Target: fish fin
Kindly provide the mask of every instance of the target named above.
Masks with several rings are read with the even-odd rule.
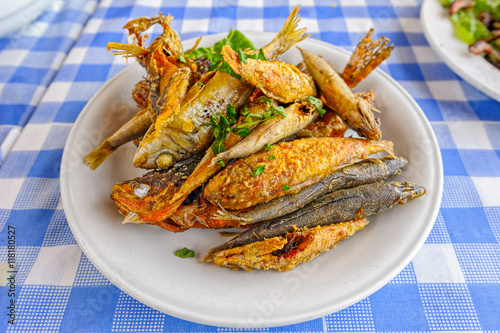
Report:
[[[109,42],[107,45],[107,50],[109,51],[111,50],[114,55],[120,55],[126,58],[132,57],[136,57],[150,53],[147,50],[137,45],[130,44],[126,44],[114,42]]]
[[[241,70],[240,69],[241,63],[237,52],[232,49],[230,45],[224,45],[221,51],[221,53],[224,59],[228,65],[232,68],[235,73],[239,75],[241,74]]]
[[[105,140],[100,146],[90,153],[85,157],[85,163],[89,166],[91,170],[94,170],[102,164],[117,148],[118,147],[114,147],[110,146],[109,141]]]
[[[156,224],[146,221],[144,221],[139,215],[134,212],[129,212],[124,218],[122,222],[123,225],[128,224],[136,224],[140,225],[145,224]]]
[[[372,36],[374,29],[372,28],[358,44],[355,49],[348,63],[340,75],[351,89],[355,87],[360,82],[374,69],[384,60],[389,57],[395,45],[386,45],[391,41],[387,38],[382,36],[376,41],[373,41]]]
[[[266,56],[266,59],[272,61],[276,60],[279,55],[285,52],[292,47],[292,46],[310,36],[310,34],[305,35],[306,31],[306,28],[297,29],[300,18],[298,14],[300,7],[296,6],[289,15],[282,29],[281,30],[270,43],[263,48],[263,51]],[[280,52],[274,49],[278,45]]]

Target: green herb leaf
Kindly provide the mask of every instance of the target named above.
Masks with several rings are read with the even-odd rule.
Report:
[[[287,184],[283,187],[283,191],[286,191],[290,190],[290,186]]]
[[[225,151],[225,148],[221,141],[216,140],[213,144],[212,143],[211,149],[214,155],[215,156],[216,156],[221,153]]]
[[[319,114],[322,116],[324,115],[326,111],[322,108],[322,101],[319,99],[313,96],[309,96],[308,99],[309,103],[314,106],[315,106]]]
[[[183,54],[180,54],[178,57],[179,61],[183,63],[186,63],[186,60]]]
[[[198,81],[198,83],[200,86],[204,86],[206,84],[204,82]]]
[[[207,126],[211,126],[212,130],[215,140],[211,147],[211,149],[215,157],[216,156],[225,150],[225,146],[221,143],[226,139],[228,134],[231,130],[230,127],[230,123],[228,119],[223,115],[219,113],[219,119],[213,114],[209,123],[205,123],[201,125]]]
[[[260,50],[259,48],[259,52],[257,56],[257,60],[267,61],[263,52],[263,51],[262,47]]]
[[[259,166],[258,166],[254,169],[252,174],[254,178],[255,177],[258,176],[264,173],[265,165],[261,165]]]
[[[237,122],[237,116],[235,108],[230,104],[228,104],[227,109],[227,118],[230,124],[233,125]]]
[[[248,59],[252,59],[264,61],[267,61],[267,59],[266,59],[262,49],[259,49],[259,52],[256,54],[248,54],[242,51],[242,49],[238,49],[238,54],[240,62],[246,63]]]
[[[266,151],[270,151],[273,147],[274,149],[274,145],[272,145],[268,143],[266,143],[264,147]]]
[[[272,106],[271,111],[279,114],[283,117],[286,118],[287,115],[286,114],[285,110],[283,106]]]
[[[228,73],[239,80],[241,80],[241,76],[235,73],[233,69],[227,64],[228,63],[224,61],[215,69],[218,70],[218,71]]]
[[[272,154],[268,157],[269,160],[273,160],[277,158]]]
[[[225,165],[224,161],[220,160],[215,163],[219,164],[221,167],[225,167]]]
[[[265,103],[269,108],[271,105],[272,101],[269,97],[265,96],[264,96],[259,99],[260,104],[261,103]]]
[[[251,58],[251,56],[245,53],[240,49],[238,50],[238,54],[240,62],[245,63],[246,63],[248,58]]]
[[[242,137],[246,137],[248,133],[249,129],[250,128],[245,128],[243,129],[238,131],[236,134],[242,136]]]
[[[185,247],[182,249],[178,250],[175,252],[175,256],[177,256],[181,258],[184,258],[195,257],[195,253],[194,251],[189,249]]]

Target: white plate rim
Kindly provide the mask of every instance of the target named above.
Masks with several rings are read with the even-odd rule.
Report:
[[[376,68],[375,72],[382,76],[385,81],[399,91],[412,105],[423,125],[431,145],[438,148],[435,152],[434,162],[436,176],[436,191],[432,208],[427,214],[429,222],[423,228],[418,238],[414,239],[412,247],[399,261],[398,265],[385,272],[384,277],[380,279],[369,288],[365,288],[364,292],[338,303],[331,305],[325,305],[320,309],[305,311],[302,315],[291,318],[267,318],[264,322],[254,323],[252,327],[270,327],[293,324],[303,322],[336,312],[356,303],[374,293],[385,285],[407,266],[427,239],[438,213],[442,197],[443,183],[443,169],[439,147],[432,128],[425,115],[413,98],[393,79],[388,74]],[[220,318],[198,313],[192,313],[183,309],[179,309],[174,306],[161,306],[154,304],[145,296],[137,293],[132,286],[123,282],[119,276],[113,275],[99,258],[93,249],[89,247],[86,240],[79,237],[78,221],[70,204],[72,195],[69,189],[69,181],[70,169],[65,161],[69,159],[69,153],[76,135],[76,130],[86,115],[86,106],[76,120],[65,146],[61,166],[61,198],[64,210],[71,230],[82,250],[96,268],[118,288],[139,301],[157,310],[182,319],[203,324],[230,327],[243,327],[240,322],[227,317]],[[133,70],[129,66],[106,83],[89,101],[87,105],[92,105],[98,98],[100,93],[110,86],[117,83],[125,71]],[[339,47],[322,41],[309,38],[306,42],[319,44],[345,54],[350,52]],[[252,41],[259,38],[272,39],[275,34],[269,33],[244,32]],[[225,33],[205,36],[218,39],[225,37]],[[195,39],[186,41],[186,44],[193,43]]]
[[[468,52],[468,45],[463,41],[456,37],[446,9],[442,7],[438,0],[424,0],[420,12],[420,16],[424,34],[427,40],[433,49],[447,66],[451,68],[457,75],[482,92],[495,100],[500,101],[500,70],[496,68],[485,60],[482,56],[476,56]]]

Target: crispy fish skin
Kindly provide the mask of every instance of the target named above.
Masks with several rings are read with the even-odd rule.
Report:
[[[163,146],[164,136],[164,130],[168,125],[180,111],[182,101],[186,94],[192,72],[188,67],[182,67],[177,69],[170,79],[168,85],[164,87],[164,93],[158,102],[160,113],[156,118],[154,124],[150,127],[139,146],[134,156],[133,161],[134,166],[141,167],[150,168],[148,162],[152,160],[150,156],[155,156],[155,152],[161,151]]]
[[[409,200],[422,196],[425,192],[425,188],[409,182],[379,182],[331,192],[313,201],[301,209],[282,217],[260,223],[245,231],[238,236],[210,250],[203,261],[210,261],[214,253],[223,250],[244,245],[293,232],[297,228],[310,228],[362,218],[391,209],[397,204],[403,205]]]
[[[363,99],[356,97],[344,81],[334,69],[324,59],[305,50],[299,48],[306,64],[309,70],[320,90],[326,104],[332,109],[339,113],[343,120],[357,132],[361,136],[374,140],[379,140],[382,135],[379,121],[375,119],[372,111],[373,107]]]
[[[306,138],[288,142],[277,143],[274,148],[268,151],[262,151],[237,161],[229,166],[209,181],[204,191],[204,195],[209,201],[226,209],[236,210],[250,207],[288,193],[293,193],[322,179],[339,168],[355,163],[374,153],[385,151],[393,156],[393,145],[391,141],[382,140],[374,141],[352,138],[330,137],[326,138]],[[264,168],[263,173],[257,176],[252,176],[257,167]],[[285,186],[289,187],[288,191],[282,190]],[[276,159],[268,159],[272,154]]]
[[[245,80],[262,91],[265,95],[284,103],[290,103],[300,101],[305,101],[310,96],[316,96],[316,88],[313,79],[308,75],[301,72],[296,66],[286,63],[278,61],[267,61],[257,60],[249,58],[244,62],[240,61],[238,53],[232,49],[229,45],[225,45],[222,49],[221,53],[230,67]]]
[[[143,168],[165,168],[176,162],[188,158],[205,149],[213,141],[213,135],[211,129],[207,126],[202,125],[210,121],[211,115],[215,115],[219,113],[226,114],[228,105],[231,104],[237,109],[242,106],[253,92],[252,86],[231,76],[230,74],[221,72],[216,72],[212,78],[203,86],[195,98],[192,99],[189,103],[182,106],[180,111],[173,120],[166,125],[162,130],[162,140],[161,145],[158,150],[150,150],[149,155],[145,154],[134,158],[134,165]]]
[[[299,264],[311,260],[320,254],[336,247],[337,244],[351,236],[356,232],[362,229],[368,224],[368,220],[364,219],[339,223],[327,226],[319,226],[312,229],[297,230],[284,236],[280,236],[271,238],[238,247],[220,251],[215,253],[213,257],[213,263],[221,267],[227,267],[234,270],[243,269],[250,272],[254,269],[275,269],[281,272],[291,270]]]
[[[299,131],[311,123],[318,115],[316,108],[307,103],[294,103],[285,109],[285,113],[286,117],[278,116],[262,123],[247,136],[229,149],[219,154],[210,162],[214,164],[221,160],[226,161],[231,159],[245,157],[255,153],[263,149],[266,144],[273,144]]]
[[[159,170],[150,172],[143,176],[130,180],[119,183],[113,186],[111,197],[123,215],[127,215],[132,212],[138,215],[147,214],[164,200],[169,200],[180,187],[196,165],[198,161],[194,160],[189,163],[174,166],[168,170]]]
[[[358,44],[353,52],[349,61],[344,70],[340,75],[349,87],[353,88],[360,82],[374,69],[384,60],[389,57],[395,45],[386,45],[391,41],[387,38],[382,36],[376,41],[373,41],[372,37],[374,30],[372,27]]]
[[[169,202],[162,202],[162,204],[157,206],[154,215],[154,219],[164,220],[176,211],[192,191],[193,191],[204,183],[222,168],[219,164],[211,163],[214,156],[212,149],[209,148],[202,159],[179,190],[175,194]],[[260,102],[259,99],[255,99],[248,104],[249,112],[253,114],[260,115],[265,112],[268,111],[269,107],[266,103]],[[243,139],[243,137],[231,131],[223,142],[224,147],[230,148]],[[242,114],[238,120],[236,126],[243,123],[245,118]],[[271,101],[269,106],[277,105],[277,101]],[[143,214],[143,219],[150,220],[149,216]],[[258,125],[256,124],[249,127],[250,131]]]
[[[323,179],[297,192],[284,195],[258,205],[249,210],[244,210],[240,212],[221,213],[221,217],[240,219],[240,225],[251,224],[277,218],[293,212],[303,207],[312,201],[325,194],[340,189],[351,188],[361,185],[383,181],[389,177],[400,173],[401,169],[407,165],[407,160],[401,157],[395,158],[387,158],[380,159],[370,159],[347,166],[332,173]]]

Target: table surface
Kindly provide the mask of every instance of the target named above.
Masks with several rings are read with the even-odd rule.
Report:
[[[379,67],[397,80],[413,97],[423,110],[438,138],[444,165],[444,190],[440,211],[427,241],[412,262],[383,288],[365,299],[341,311],[305,323],[257,330],[285,332],[478,331],[500,331],[500,104],[474,88],[451,71],[435,54],[424,37],[419,19],[421,1],[403,0],[339,0],[251,1],[111,0],[107,1],[55,0],[48,11],[31,24],[12,35],[0,39],[0,263],[0,274],[10,270],[6,263],[15,252],[15,279],[0,278],[1,331],[107,332],[111,331],[166,332],[244,331],[187,322],[156,311],[122,292],[104,277],[81,251],[70,230],[60,201],[59,172],[64,145],[74,122],[86,103],[100,87],[126,66],[124,59],[112,56],[105,48],[109,41],[126,42],[126,34],[122,27],[132,18],[171,13],[175,18],[172,24],[183,40],[236,28],[240,30],[278,32],[292,7],[300,3],[302,22],[312,37],[351,50],[371,26],[377,33],[389,37],[396,47],[392,56]],[[9,323],[10,306],[13,301],[15,305],[15,325]]]

